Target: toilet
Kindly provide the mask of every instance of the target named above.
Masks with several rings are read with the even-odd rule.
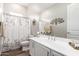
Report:
[[[22,51],[28,51],[29,49],[29,41],[25,41],[21,42]]]

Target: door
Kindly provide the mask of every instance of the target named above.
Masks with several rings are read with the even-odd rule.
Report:
[[[50,49],[49,49],[46,47],[36,42],[35,45],[35,56],[49,56],[50,54]]]
[[[68,13],[67,17],[68,15],[67,24],[67,37],[73,39],[79,39],[79,4],[70,4],[67,8],[67,13],[68,11],[67,15]]]

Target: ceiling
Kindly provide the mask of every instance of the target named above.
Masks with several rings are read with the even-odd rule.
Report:
[[[30,13],[31,11],[35,13],[39,13],[45,10],[55,4],[56,3],[21,3],[19,4],[29,9],[28,10]]]

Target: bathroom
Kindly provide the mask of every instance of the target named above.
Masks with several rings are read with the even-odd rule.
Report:
[[[79,39],[78,41],[79,37],[79,26],[78,22],[79,16],[78,17],[79,13],[79,4],[77,3],[0,3],[0,55],[3,56],[78,56],[79,54]]]

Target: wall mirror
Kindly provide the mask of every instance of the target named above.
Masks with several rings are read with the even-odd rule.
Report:
[[[53,28],[53,31],[52,34],[53,32],[55,37],[60,37],[67,38],[66,32],[67,34],[66,29],[66,27],[65,22],[63,18],[57,17],[59,18],[56,18],[52,20],[51,20],[50,24],[51,24]]]
[[[67,6],[68,4],[67,3],[59,3],[59,4],[55,4],[54,6],[52,6],[46,10],[46,11],[42,12],[42,14],[41,14],[40,19],[41,21],[40,22],[41,22],[41,25],[40,26],[41,29],[40,30],[44,32],[44,31],[47,32],[48,31],[49,33],[48,35],[50,34],[51,36],[55,36],[55,37],[62,37],[62,38],[67,38]],[[45,30],[42,29],[43,27]],[[46,27],[43,26],[45,25]],[[49,27],[47,27],[49,25]],[[48,28],[50,28],[48,29]],[[47,27],[47,28],[46,27]],[[48,31],[49,30],[49,31]],[[47,33],[46,34],[47,34]]]

